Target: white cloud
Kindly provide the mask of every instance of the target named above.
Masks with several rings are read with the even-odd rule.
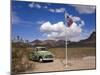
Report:
[[[91,14],[95,12],[96,7],[95,6],[85,5],[71,5],[74,6],[77,11],[81,14]]]
[[[67,36],[67,40],[74,41],[78,41],[84,38],[84,36],[83,38],[81,34],[82,32],[82,28],[74,22],[73,23],[71,26],[72,27],[66,27],[63,22],[60,22],[53,24],[49,22],[45,22],[45,23],[41,25],[40,29],[43,33],[44,31],[45,36],[49,39],[57,40],[61,40],[59,39],[65,40],[66,35]],[[65,30],[66,30],[66,31],[65,32]]]
[[[55,9],[51,8],[47,10],[50,10],[48,11],[55,13],[53,12],[57,13],[60,13],[65,11],[65,8],[57,8]]]
[[[30,3],[29,6],[31,8],[35,7],[34,6],[34,3]]]
[[[30,9],[31,8],[36,7],[37,8],[41,8],[41,5],[39,4],[37,4],[33,2],[29,4]]]
[[[85,23],[82,19],[81,22],[79,25],[81,27],[85,25]]]
[[[35,4],[35,7],[40,8],[42,7],[38,4]]]
[[[71,18],[72,18],[74,22],[80,22],[79,25],[79,27],[81,27],[85,25],[85,23],[82,19],[81,21],[81,18],[77,16],[71,16]]]
[[[57,11],[55,12],[61,13],[59,12],[64,12],[65,10],[65,8],[60,8],[55,10]]]
[[[41,25],[40,30],[47,33],[56,32],[62,32],[65,27],[63,23],[64,22],[59,22],[55,24],[51,24],[50,22],[45,22],[45,23]]]
[[[48,6],[46,5],[45,6],[41,6],[40,4],[36,3],[33,2],[29,4],[29,6],[31,8],[35,7],[35,8],[44,8],[44,9],[47,9],[47,11],[53,12],[54,13],[55,12],[55,13],[60,13],[65,11],[65,8],[55,8],[55,9],[54,8],[48,8]],[[48,9],[47,8],[48,8]]]
[[[75,16],[71,18],[74,20],[72,21],[76,21],[74,22],[79,21],[81,20],[80,17]]]
[[[55,9],[51,9],[50,7],[49,11],[51,12],[55,12]]]

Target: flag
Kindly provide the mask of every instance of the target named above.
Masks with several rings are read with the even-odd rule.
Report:
[[[65,22],[67,20],[66,26],[67,25],[69,28],[73,23],[73,22],[72,18],[68,15],[67,15],[65,11]]]
[[[73,21],[71,17],[67,16],[67,24],[69,28],[72,24],[73,22]]]

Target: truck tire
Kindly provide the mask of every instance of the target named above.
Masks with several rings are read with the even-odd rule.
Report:
[[[43,63],[41,62],[43,62],[43,58],[41,57],[39,57],[39,62]]]

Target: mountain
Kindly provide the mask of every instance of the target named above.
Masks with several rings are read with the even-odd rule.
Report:
[[[78,42],[72,42],[68,41],[68,47],[95,47],[96,45],[96,32],[93,32],[90,36],[89,38],[82,40]],[[53,47],[65,47],[65,41],[63,40],[57,40],[59,41],[53,40],[45,40],[43,41],[39,40],[35,40],[30,43],[34,46],[40,46]]]
[[[95,47],[96,45],[96,32],[93,32],[90,36],[90,37],[84,40],[78,41],[80,42],[70,42],[68,45],[68,47]]]
[[[31,42],[30,43],[30,44],[35,46],[41,43],[42,43],[42,41],[37,39]]]
[[[31,44],[34,46],[41,46],[52,47],[56,47],[56,41],[54,40],[46,40],[42,41],[37,39],[37,40],[32,41]]]
[[[96,32],[93,32],[88,39],[84,40],[80,41],[82,42],[87,43],[95,43],[96,41]]]
[[[37,39],[31,42],[32,43],[41,43],[41,41]]]
[[[56,47],[56,41],[54,40],[45,40],[42,42],[46,43],[46,46],[51,47]]]
[[[65,43],[67,43],[63,40],[58,40],[56,43],[56,47],[65,47]]]

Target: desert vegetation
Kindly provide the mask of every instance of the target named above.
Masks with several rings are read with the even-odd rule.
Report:
[[[30,50],[29,48],[28,50],[26,45],[22,45],[21,43],[17,44],[14,44],[13,42],[12,49],[12,63],[11,61],[12,65],[11,67],[12,73],[12,74],[23,73],[28,70],[33,69],[35,67],[34,62],[30,61],[29,62],[29,57],[28,59]]]

